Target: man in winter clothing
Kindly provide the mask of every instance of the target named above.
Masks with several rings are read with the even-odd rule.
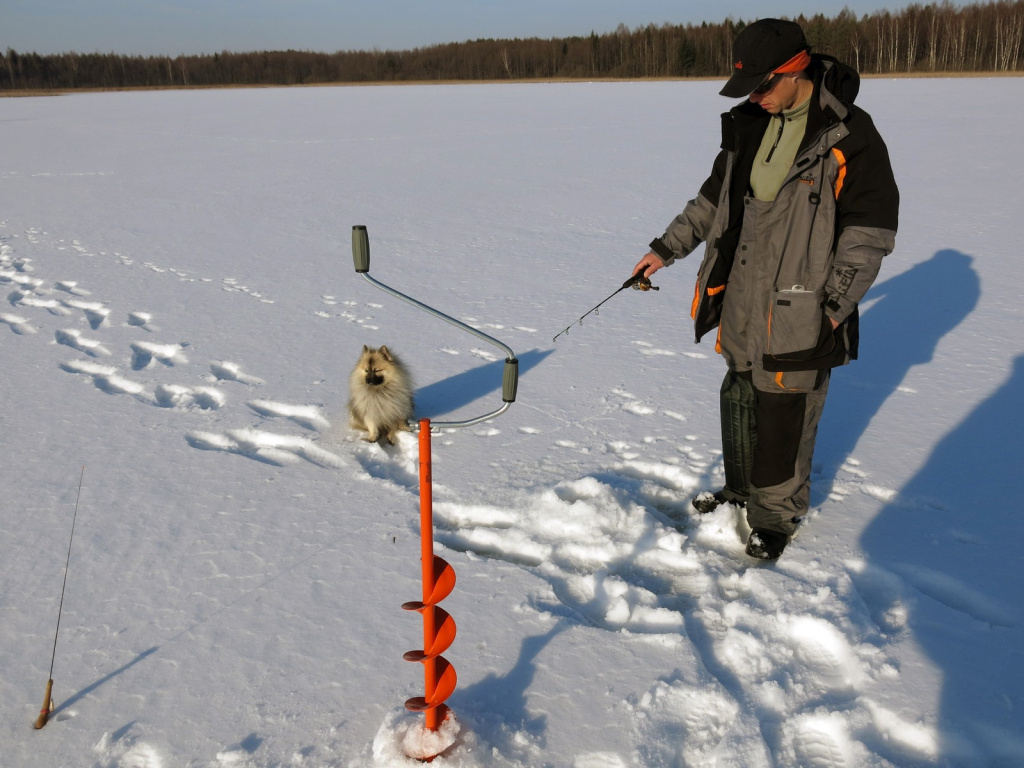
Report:
[[[885,145],[868,114],[853,104],[859,88],[859,74],[829,56],[811,54],[799,24],[764,18],[747,26],[734,41],[734,70],[721,95],[747,99],[722,116],[722,145],[707,181],[632,271],[647,277],[706,243],[691,310],[697,341],[717,326],[716,348],[729,364],[720,395],[725,485],[719,492],[700,494],[692,504],[701,513],[727,502],[745,508],[751,534],[745,551],[754,558],[776,560],[809,507],[812,453],[832,369],[858,357],[858,305],[877,275],[884,256],[894,249],[899,197]]]

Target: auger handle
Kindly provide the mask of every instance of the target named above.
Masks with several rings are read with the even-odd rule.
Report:
[[[365,225],[354,225],[352,232],[352,248],[354,265],[356,273],[368,273],[370,262],[370,249],[367,229]]]
[[[507,403],[511,403],[515,402],[517,392],[518,380],[518,358],[506,358],[503,376],[502,392],[503,402]]]
[[[518,383],[518,360],[510,347],[485,333],[443,313],[374,279],[369,273],[370,252],[368,232],[366,225],[354,225],[352,229],[352,242],[353,260],[356,272],[362,274],[365,280],[381,290],[414,306],[501,349],[506,355],[502,386],[503,405],[499,409],[475,418],[459,421],[434,423],[434,429],[467,427],[489,420],[505,412],[515,401]],[[631,278],[630,284],[637,281]]]

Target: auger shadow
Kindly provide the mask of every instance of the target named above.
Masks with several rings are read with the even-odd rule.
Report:
[[[524,747],[515,741],[517,732],[526,731],[543,749],[547,723],[546,715],[530,715],[526,703],[526,693],[532,686],[536,672],[538,655],[559,635],[577,623],[562,618],[547,633],[524,638],[515,664],[503,675],[491,674],[471,685],[456,689],[448,702],[456,713],[460,711],[473,712],[475,719],[483,721],[493,719],[496,725],[505,726],[489,729],[491,740],[499,740],[491,745],[504,755],[521,753]]]
[[[443,380],[417,389],[415,394],[417,418],[435,418],[455,411],[472,403],[482,397],[501,391],[505,361],[497,360],[449,377]],[[534,349],[517,355],[520,378],[545,360],[554,350],[543,351]]]

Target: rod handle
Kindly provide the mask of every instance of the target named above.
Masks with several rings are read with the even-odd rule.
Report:
[[[352,248],[354,265],[356,273],[365,273],[369,272],[370,259],[370,249],[367,229],[365,225],[354,225],[352,232]]]
[[[53,680],[50,678],[47,682],[43,706],[37,719],[33,727],[38,730],[44,727],[48,721],[49,715],[53,710],[52,692]]]
[[[510,403],[515,402],[517,392],[518,380],[518,358],[507,358],[505,362],[502,389],[503,402]]]

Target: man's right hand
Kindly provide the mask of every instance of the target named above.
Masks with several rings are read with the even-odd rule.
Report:
[[[648,278],[664,266],[664,262],[654,252],[649,252],[635,265],[632,275],[636,276],[638,274]]]

